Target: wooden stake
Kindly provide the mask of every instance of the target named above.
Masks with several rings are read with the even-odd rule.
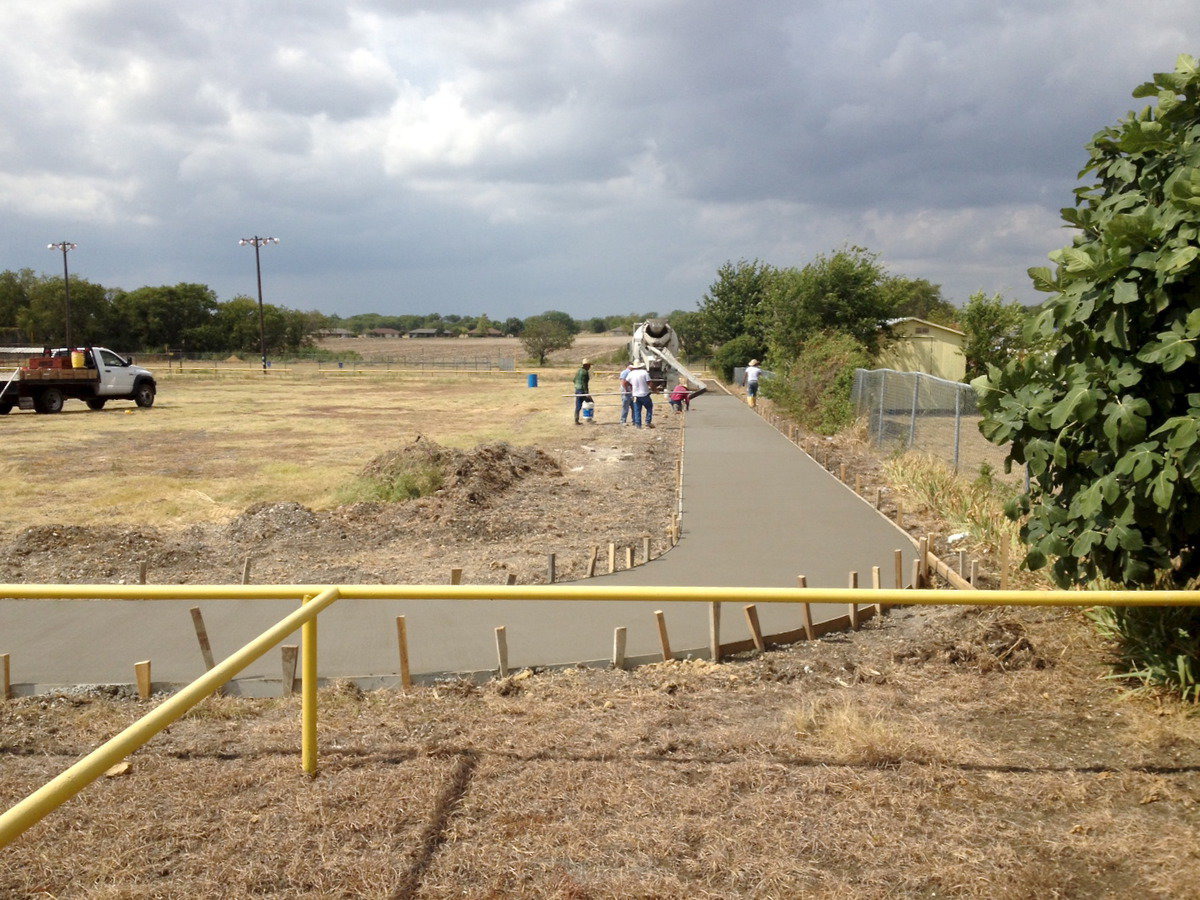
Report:
[[[625,558],[626,568],[630,569],[634,567],[634,549],[632,545],[628,545],[625,549]]]
[[[970,573],[969,580],[972,585],[978,586],[978,561],[972,560],[970,566]]]
[[[872,566],[872,589],[878,590],[882,589],[881,570],[880,566]],[[888,610],[888,605],[883,603],[877,603],[876,608],[877,614],[882,617]]]
[[[839,469],[839,480],[844,483],[846,480],[846,464],[841,462]]]
[[[810,603],[804,602],[802,606],[803,622],[806,639],[810,641],[815,640],[815,632]],[[805,575],[798,575],[798,588],[807,588],[807,581]]]
[[[643,563],[648,563],[651,559],[651,538],[648,534],[642,536]]]
[[[517,583],[517,577],[515,573],[507,573],[506,582],[507,585],[513,585]]]
[[[148,577],[148,563],[143,560],[139,566],[139,582],[146,585]]]
[[[657,610],[654,614],[656,618],[660,640],[663,660],[668,662],[674,658],[671,649],[668,636],[667,628],[663,611]]]
[[[920,580],[921,576],[920,563],[918,559],[914,558],[912,562],[912,579],[911,586],[915,589],[920,588]]]
[[[244,584],[249,584],[250,574],[251,570],[252,558],[248,556],[244,561],[241,583]]]
[[[848,606],[849,617],[852,629],[857,631],[859,628],[858,607],[856,602],[850,602]],[[849,571],[849,582],[848,587],[854,590],[858,588],[858,571]]]
[[[608,567],[610,575],[616,571],[616,558],[616,546],[615,542],[610,542],[608,548]]]
[[[918,578],[914,585],[915,588],[926,588],[928,585],[928,562],[927,558],[928,548],[928,537],[922,537],[918,539]]]
[[[595,576],[595,572],[599,551],[599,546],[593,546],[589,559],[587,570],[587,577],[591,578]]]
[[[549,553],[547,557],[547,583],[552,584],[556,582],[556,553]]]
[[[396,619],[401,685],[406,692],[412,685],[407,636],[406,617],[400,614]]]
[[[756,605],[749,604],[744,607],[744,612],[754,645],[758,652],[765,652],[766,646],[762,634],[759,619],[757,612]]]
[[[499,626],[495,628],[496,645],[498,658],[499,677],[507,677],[509,673],[508,650],[505,626]]]
[[[0,699],[5,700],[11,699],[12,695],[10,675],[10,653],[0,654]]]
[[[151,660],[147,660],[135,663],[135,675],[138,693],[141,700],[149,700],[152,694],[151,665]]]
[[[462,580],[462,568],[452,568],[450,571],[450,585],[460,585]]]
[[[709,630],[710,658],[715,663],[719,663],[721,659],[720,628],[721,614],[721,603],[711,601],[709,613]]]
[[[882,494],[882,488],[877,488],[874,505],[877,510],[881,508]]]
[[[206,670],[211,670],[215,665],[215,661],[200,608],[192,607],[190,611]]]
[[[894,586],[896,590],[904,589],[903,553],[902,549],[894,549],[894,575],[895,581]]]
[[[295,682],[298,657],[298,645],[281,645],[281,651],[283,696],[291,696],[295,690]]]
[[[614,638],[612,664],[615,669],[625,669],[626,665],[626,651],[627,629],[624,627],[616,627],[614,630]]]
[[[966,552],[963,548],[958,551],[958,574],[962,577],[966,578],[968,574],[966,564]]]

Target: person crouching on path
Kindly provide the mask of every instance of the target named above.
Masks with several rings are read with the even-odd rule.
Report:
[[[628,420],[633,407],[633,403],[630,385],[628,379],[632,367],[628,363],[618,376],[621,394],[621,405],[620,422],[623,427],[631,423]]]
[[[633,403],[633,416],[634,426],[640,429],[642,425],[642,413],[645,412],[645,423],[647,428],[655,428],[652,422],[653,414],[653,403],[650,393],[650,382],[648,373],[643,363],[636,363],[631,365],[631,370],[628,379],[630,384]]]
[[[574,424],[581,425],[580,414],[584,402],[594,402],[592,397],[588,394],[589,386],[591,361],[585,357],[574,378],[575,407],[574,418]]]
[[[669,398],[669,405],[677,412],[682,412],[685,408],[690,410],[690,399],[691,393],[687,385],[686,381],[681,379],[678,385],[672,392]]]
[[[753,407],[756,406],[756,399],[761,371],[758,359],[751,359],[746,369],[745,374],[746,385],[748,397],[748,404]]]

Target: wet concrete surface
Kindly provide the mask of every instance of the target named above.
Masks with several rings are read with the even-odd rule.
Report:
[[[845,587],[852,569],[868,587],[872,566],[881,566],[884,587],[894,587],[894,549],[903,549],[906,573],[915,554],[909,538],[735,397],[714,390],[697,400],[688,414],[683,462],[682,535],[679,545],[651,563],[589,581],[599,585],[662,586],[794,586],[803,573],[811,586]],[[654,610],[664,609],[675,655],[707,656],[709,608],[704,603],[475,601],[342,601],[321,615],[319,630],[321,678],[368,676],[385,681],[398,672],[395,615],[406,615],[413,673],[482,671],[496,668],[495,626],[506,625],[510,667],[602,661],[611,655],[614,626],[627,626],[627,655],[634,660],[660,652]],[[132,683],[134,662],[151,658],[155,683],[186,683],[204,671],[189,609],[200,606],[217,659],[227,656],[295,608],[293,601],[24,601],[0,600],[0,652],[12,653],[12,679],[18,693],[40,686],[88,683]],[[764,633],[781,633],[801,627],[800,607],[771,604],[758,608]],[[272,682],[280,677],[279,653],[274,651],[244,672],[247,693],[261,693],[253,682]],[[723,642],[748,637],[740,603],[723,604]],[[846,614],[845,608],[819,605],[813,609],[817,621]],[[635,485],[636,472],[622,489]]]

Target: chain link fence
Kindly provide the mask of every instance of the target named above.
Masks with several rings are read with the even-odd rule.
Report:
[[[874,446],[895,451],[919,451],[941,459],[958,472],[972,476],[988,470],[998,478],[1005,478],[1004,467],[1007,449],[988,442],[979,431],[980,415],[975,391],[970,385],[938,378],[925,373],[856,369],[852,396],[857,416],[867,424],[870,441]],[[1025,471],[1016,469],[1006,479],[1025,479]]]

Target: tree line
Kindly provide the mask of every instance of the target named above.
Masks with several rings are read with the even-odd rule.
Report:
[[[134,290],[107,287],[74,275],[70,277],[71,331],[73,343],[106,345],[128,351],[203,353],[256,353],[260,347],[258,302],[244,294],[222,301],[208,285],[193,283],[141,287]],[[312,352],[318,332],[339,327],[361,335],[378,327],[404,331],[432,327],[449,336],[494,331],[521,337],[532,324],[536,333],[549,322],[556,326],[555,336],[625,329],[657,313],[632,313],[576,320],[565,312],[551,310],[536,316],[495,320],[485,314],[479,316],[433,313],[422,315],[388,315],[365,313],[346,317],[264,303],[263,308],[263,334],[268,354]],[[65,336],[66,299],[63,278],[22,270],[0,272],[0,341],[38,346],[63,343]]]
[[[940,285],[888,271],[875,252],[863,247],[848,246],[820,255],[801,267],[777,267],[755,260],[724,263],[696,311],[671,314],[671,323],[692,355],[712,355],[715,365],[727,377],[753,357],[762,360],[776,375],[767,391],[805,425],[826,432],[843,427],[851,421],[850,387],[855,367],[867,367],[891,338],[888,321],[912,316],[964,330],[968,377],[973,377],[1025,346],[1024,327],[1032,311],[1019,302],[978,291],[960,308],[943,296]]]

